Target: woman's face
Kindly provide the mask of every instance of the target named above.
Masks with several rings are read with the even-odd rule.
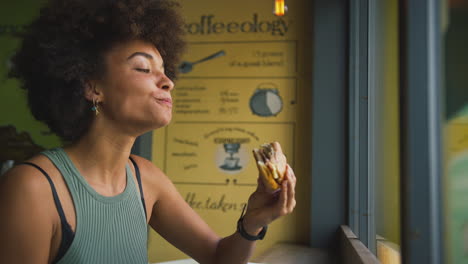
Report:
[[[109,121],[118,128],[131,134],[139,133],[158,128],[166,125],[170,122],[172,115],[172,106],[171,91],[174,86],[173,82],[165,75],[163,61],[159,52],[152,44],[142,41],[136,40],[117,45],[105,54],[106,74],[96,83],[97,90],[102,92],[100,99],[100,110],[102,117]]]

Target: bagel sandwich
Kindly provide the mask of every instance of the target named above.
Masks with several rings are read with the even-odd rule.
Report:
[[[253,149],[253,153],[261,179],[268,190],[274,191],[280,188],[286,172],[287,163],[286,158],[282,151],[280,144],[277,141],[272,143],[267,143],[263,144],[258,148]]]

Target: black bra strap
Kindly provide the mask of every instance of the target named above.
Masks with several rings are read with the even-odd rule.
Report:
[[[139,168],[137,164],[133,158],[131,156],[130,159],[134,166],[137,180],[139,187],[142,204],[144,209],[145,217],[147,217],[146,207],[145,202],[142,185],[141,180],[141,178]]]
[[[50,177],[42,168],[37,165],[33,163],[28,162],[25,162],[18,164],[19,165],[23,164],[32,166],[42,172],[48,181],[51,187],[54,201],[55,204],[59,215],[62,222],[68,224],[59,198],[54,184]]]

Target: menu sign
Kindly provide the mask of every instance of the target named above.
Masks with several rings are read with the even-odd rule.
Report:
[[[211,186],[219,186],[220,191],[224,188],[240,186],[256,186],[257,170],[252,154],[252,149],[267,141],[277,140],[283,143],[286,155],[290,154],[293,144],[293,139],[290,135],[294,134],[294,123],[259,124],[246,122],[235,123],[227,122],[178,122],[165,129],[166,138],[162,150],[165,158],[161,164],[164,170],[175,184],[186,185],[196,188],[200,185]],[[247,192],[244,197],[237,197],[245,201],[249,197]],[[254,190],[248,188],[248,193]]]

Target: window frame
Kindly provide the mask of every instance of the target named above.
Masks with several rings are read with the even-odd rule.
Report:
[[[442,219],[442,163],[443,159],[442,152],[443,89],[442,82],[442,33],[441,16],[442,2],[438,0],[416,1],[400,0],[400,57],[400,77],[401,115],[400,119],[401,135],[401,176],[402,256],[403,263],[423,263],[434,264],[443,263],[444,248],[442,237],[443,228]]]
[[[361,242],[368,247],[371,252],[376,253],[375,205],[374,201],[375,179],[375,134],[373,128],[373,124],[375,109],[375,85],[378,77],[376,73],[375,68],[378,62],[375,53],[376,33],[376,5],[371,0],[352,0],[350,6],[349,81],[349,174],[348,185],[349,191],[348,208],[348,223]]]
[[[404,263],[442,263],[444,246],[442,242],[442,159],[442,127],[443,107],[441,52],[441,0],[415,1],[399,0],[400,62],[400,142],[401,224],[402,258]],[[376,0],[354,0],[350,2],[349,69],[349,126],[348,161],[349,165],[348,186],[348,224],[360,240],[375,254],[376,250],[375,203],[375,155],[380,151],[377,147],[374,128],[376,115],[375,97],[377,89],[379,57],[377,53],[379,23],[377,15],[382,8]]]

